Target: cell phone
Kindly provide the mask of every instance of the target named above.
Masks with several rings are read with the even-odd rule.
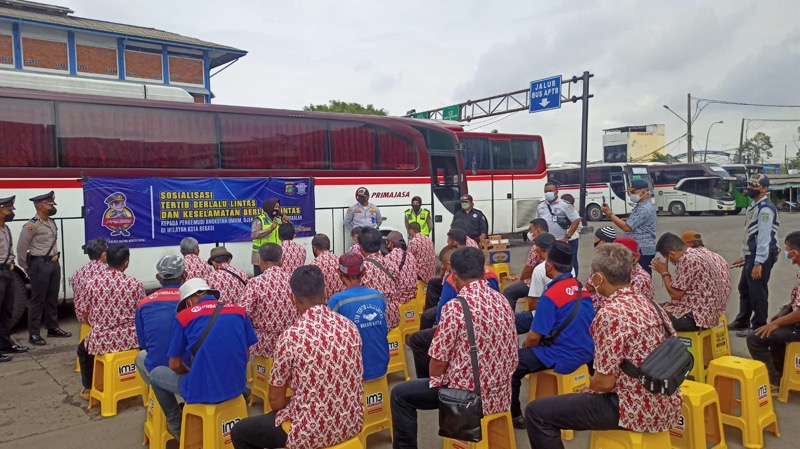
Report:
[[[606,198],[603,194],[602,199],[602,204],[605,205],[606,203]]]

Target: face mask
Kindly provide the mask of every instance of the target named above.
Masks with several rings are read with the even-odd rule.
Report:
[[[57,211],[57,208],[55,207],[53,207],[46,212],[46,213],[48,216],[52,216],[56,215]]]
[[[419,213],[421,206],[419,205],[412,205],[412,209],[415,213]]]
[[[788,255],[791,253],[796,251],[793,250],[791,251],[784,251],[784,257],[785,261],[791,265],[795,264],[794,263],[793,258]]]
[[[532,242],[534,239],[533,233],[529,232],[527,234],[527,239]]]
[[[629,197],[632,203],[639,203],[641,200],[641,196],[637,194],[630,194]]]
[[[358,196],[357,199],[360,204],[365,205],[367,202],[367,197],[365,196]]]
[[[271,216],[274,217],[278,215],[279,214],[279,210],[272,210],[270,213]]]
[[[5,222],[10,222],[14,220],[15,216],[15,214],[13,213],[11,213],[5,216]]]
[[[593,245],[594,247],[598,247],[600,243],[599,239],[598,241],[594,242]]]
[[[545,199],[549,202],[550,202],[554,201],[556,197],[554,192],[545,192]]]
[[[463,210],[468,210],[470,207],[470,203],[468,202],[461,202],[461,206]]]
[[[748,197],[753,198],[753,199],[757,197],[761,194],[761,191],[758,189],[753,189],[749,188],[748,187],[747,192]]]

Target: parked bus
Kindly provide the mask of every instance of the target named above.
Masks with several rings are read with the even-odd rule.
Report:
[[[722,167],[714,163],[687,163],[673,164],[651,163],[648,167],[648,172],[653,181],[655,205],[659,211],[666,211],[675,216],[681,216],[687,213],[696,216],[705,212],[717,215],[722,215],[735,212],[736,204],[733,196],[730,192],[735,181]]]
[[[735,183],[732,183],[732,187],[730,191],[736,203],[734,210],[729,213],[733,214],[738,214],[750,205],[752,201],[746,194],[747,184],[747,179],[753,174],[762,173],[764,168],[760,165],[744,164],[725,164],[721,167],[726,170],[730,175],[736,177]]]
[[[404,230],[403,212],[410,207],[411,197],[419,195],[434,217],[434,238],[441,247],[466,184],[456,134],[441,127],[405,119],[154,101],[0,88],[0,166],[4,174],[0,182],[0,197],[16,195],[17,220],[9,224],[16,240],[24,223],[36,213],[28,198],[54,189],[59,212],[55,219],[60,231],[57,250],[61,253],[62,274],[61,299],[71,298],[70,276],[87,260],[81,248],[85,242],[82,179],[89,177],[177,177],[182,178],[245,177],[314,177],[316,207],[315,216],[316,231],[330,236],[334,251],[342,253],[351,243],[342,226],[346,209],[355,203],[354,193],[359,186],[368,187],[384,218],[381,230]],[[132,249],[129,273],[149,288],[155,287],[153,264],[161,256],[178,252],[178,240],[174,246]],[[251,242],[226,243],[234,255],[233,264],[251,274]],[[297,239],[311,255],[309,238]],[[18,319],[24,310],[24,298],[14,311]],[[207,254],[213,244],[202,245],[201,254]]]
[[[629,201],[628,191],[633,180],[644,180],[652,187],[652,183],[645,164],[621,163],[590,164],[587,168],[586,179],[586,220],[597,221],[604,219],[600,208],[603,202],[607,203],[614,213],[621,216],[629,215],[635,205]],[[579,201],[580,194],[580,167],[573,164],[562,166],[548,166],[548,179],[559,184],[559,194],[570,193]]]

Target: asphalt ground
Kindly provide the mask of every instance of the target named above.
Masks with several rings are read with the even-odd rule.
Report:
[[[0,364],[0,449],[41,448],[81,449],[134,448],[141,447],[145,410],[138,398],[121,401],[117,417],[101,418],[98,406],[89,411],[80,396],[80,375],[74,372],[79,325],[70,311],[65,310],[61,321],[62,327],[72,332],[74,337],[67,339],[48,339],[48,346],[32,348],[28,354],[15,355],[13,362]],[[659,217],[659,232],[681,233],[691,228],[702,234],[707,247],[731,261],[738,256],[742,237],[743,216]],[[787,405],[774,400],[781,437],[765,432],[765,447],[770,449],[797,448],[800,435],[800,394],[793,393]],[[787,302],[799,268],[791,266],[780,258],[775,267],[770,284],[770,315]],[[438,420],[436,411],[424,411],[419,414],[420,448],[441,448],[442,440],[437,436]],[[586,234],[581,237],[580,252],[581,269],[579,277],[585,280],[591,255],[592,235]],[[529,247],[519,239],[512,242],[512,272],[518,273],[524,263]],[[741,271],[735,268],[731,272],[733,288],[728,302],[727,315],[729,322],[738,310],[738,295],[736,287]],[[783,214],[780,236],[800,228],[800,214]],[[389,431],[368,437],[369,449],[386,449],[391,447]],[[741,432],[726,425],[725,432],[729,448],[741,448]],[[589,432],[576,432],[574,441],[566,442],[566,448],[588,448]],[[745,341],[730,334],[733,355],[748,357]],[[654,281],[657,300],[662,303],[668,297],[658,276]],[[517,448],[529,448],[526,432],[516,431]],[[20,343],[27,344],[27,333],[20,328],[14,335]],[[399,373],[389,377],[392,385],[402,381]],[[249,410],[251,415],[261,413],[259,403]],[[527,385],[523,383],[521,398],[527,398]],[[406,353],[409,366],[414,367],[411,353]],[[169,447],[178,448],[173,441]],[[131,263],[143,263],[132,259]],[[590,223],[596,227],[601,223]]]

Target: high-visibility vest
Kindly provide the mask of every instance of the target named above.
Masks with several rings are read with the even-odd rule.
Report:
[[[278,226],[272,232],[265,237],[253,239],[252,244],[252,248],[253,252],[257,252],[265,243],[271,243],[280,244],[280,241],[278,231]],[[272,222],[265,214],[262,214],[257,217],[261,222],[262,228],[263,231],[271,226]]]
[[[423,235],[428,236],[430,232],[428,225],[428,219],[431,213],[426,209],[421,209],[419,215],[414,215],[413,209],[409,209],[405,211],[406,220],[409,224],[415,222],[419,224]]]

